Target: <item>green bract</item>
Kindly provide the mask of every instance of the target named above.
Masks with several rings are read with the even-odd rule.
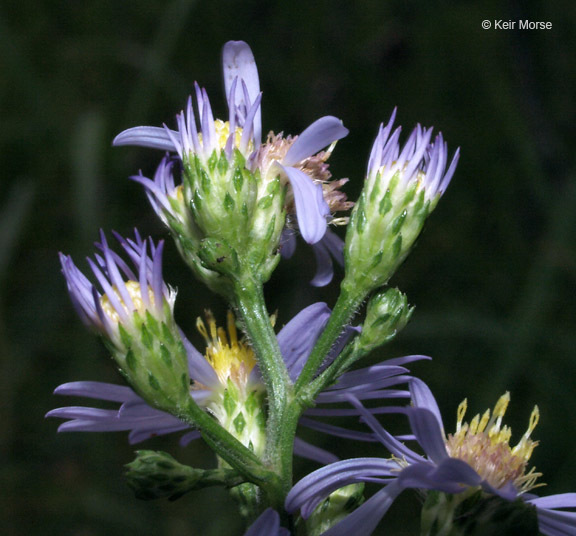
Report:
[[[278,248],[281,234],[285,221],[284,197],[286,188],[281,185],[279,177],[264,180],[258,171],[252,172],[247,169],[245,158],[239,150],[234,150],[232,160],[223,150],[214,152],[206,162],[195,154],[184,160],[183,187],[184,202],[191,212],[193,224],[179,246],[201,280],[207,278],[213,287],[219,277],[210,273],[214,272],[231,280],[242,274],[250,274],[261,282],[267,281],[279,261]]]
[[[131,325],[118,325],[121,344],[113,344],[104,339],[122,374],[139,395],[151,406],[176,415],[182,414],[190,400],[190,380],[188,372],[187,355],[171,313],[162,319],[156,318],[147,311],[143,315],[135,311]]]

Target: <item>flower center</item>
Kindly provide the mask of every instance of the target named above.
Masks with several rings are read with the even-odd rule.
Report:
[[[510,447],[511,429],[507,426],[502,426],[502,420],[510,400],[510,396],[508,392],[498,399],[491,416],[490,410],[486,410],[482,417],[478,414],[468,423],[463,421],[467,408],[466,398],[458,407],[456,432],[447,436],[446,447],[450,456],[464,461],[470,465],[484,480],[497,489],[508,483],[512,482],[520,494],[542,484],[536,484],[537,479],[542,473],[536,473],[533,467],[526,473],[526,467],[534,449],[538,445],[537,441],[530,440],[530,436],[539,421],[539,411],[537,405],[533,409],[527,430],[516,446]]]
[[[148,286],[148,304],[144,301],[139,283],[135,281],[130,280],[125,283],[125,287],[132,302],[132,308],[127,304],[123,298],[116,285],[113,286],[113,291],[116,298],[120,303],[126,313],[130,314],[136,312],[142,315],[149,309],[154,307],[154,294],[151,288]],[[114,323],[118,324],[121,320],[120,314],[111,301],[108,295],[106,294],[99,299],[103,310],[109,319]]]
[[[252,348],[242,341],[238,339],[233,312],[228,311],[227,322],[227,334],[225,329],[217,326],[211,311],[206,311],[206,318],[208,325],[208,329],[201,318],[197,319],[197,328],[204,338],[207,344],[205,357],[213,368],[223,386],[226,386],[229,378],[238,386],[245,386],[249,375],[256,364],[256,359]]]
[[[224,150],[230,136],[230,125],[228,121],[223,121],[219,119],[214,120],[214,125],[216,136],[215,145],[220,150]],[[236,126],[234,133],[234,147],[239,148],[243,130],[240,126]],[[253,152],[253,144],[251,140],[248,145],[248,153]],[[199,141],[203,144],[203,133],[199,131],[198,136]]]
[[[347,200],[346,194],[340,190],[349,179],[330,180],[332,176],[327,161],[331,155],[336,142],[334,142],[326,151],[322,151],[299,162],[293,166],[305,173],[313,182],[322,186],[323,196],[329,207],[330,213],[348,211],[353,207],[354,203]],[[268,177],[269,172],[275,177],[278,171],[274,164],[282,161],[297,138],[290,136],[284,137],[282,133],[276,135],[270,132],[265,143],[260,148],[255,159],[255,167],[259,168],[263,177]],[[286,209],[288,214],[295,214],[294,196],[289,192],[286,201]],[[329,222],[334,225],[347,225],[349,217],[332,217]]]
[[[225,147],[227,142],[230,135],[230,125],[228,121],[225,122],[221,120],[217,119],[214,123],[217,139],[217,144],[221,149]],[[234,134],[234,146],[237,147],[239,146],[243,130],[240,126],[236,126]]]

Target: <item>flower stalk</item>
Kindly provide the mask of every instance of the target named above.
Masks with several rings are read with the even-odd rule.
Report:
[[[285,439],[287,425],[288,409],[293,398],[292,386],[265,303],[262,285],[255,282],[250,277],[246,277],[237,283],[235,287],[236,307],[245,331],[249,338],[258,360],[260,372],[267,389],[268,403],[267,440],[265,459],[278,473],[285,489],[291,481],[292,475],[292,448],[294,437]],[[295,435],[295,424],[300,414],[290,420],[294,425],[290,427]]]

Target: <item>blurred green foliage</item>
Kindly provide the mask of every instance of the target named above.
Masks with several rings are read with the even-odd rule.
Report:
[[[57,251],[72,253],[77,260],[90,253],[99,228],[128,234],[133,226],[158,238],[167,234],[152,214],[140,187],[126,178],[139,170],[151,174],[161,154],[138,148],[111,149],[111,140],[118,131],[139,124],[170,124],[197,80],[207,88],[217,113],[225,113],[219,62],[220,47],[229,39],[245,39],[256,54],[264,96],[263,119],[266,128],[296,134],[322,114],[340,116],[352,133],[338,145],[331,162],[334,175],[351,177],[347,190],[353,199],[359,191],[371,142],[379,126],[398,105],[400,122],[408,130],[418,121],[442,130],[452,150],[461,145],[462,159],[454,179],[410,258],[393,280],[417,307],[410,325],[393,344],[372,356],[372,361],[409,353],[426,353],[435,359],[412,368],[433,387],[450,427],[459,401],[467,395],[471,411],[483,411],[507,388],[512,392],[509,420],[518,434],[525,429],[532,406],[537,402],[543,418],[533,437],[542,441],[532,458],[548,484],[545,493],[576,491],[576,429],[572,415],[576,405],[576,285],[575,46],[576,6],[572,1],[471,1],[262,2],[170,0],[77,2],[4,0],[0,9],[0,152],[2,175],[0,200],[0,525],[5,535],[221,535],[241,530],[230,499],[218,489],[194,493],[175,503],[137,501],[120,475],[133,455],[125,434],[56,434],[57,422],[42,417],[52,407],[87,402],[52,397],[52,389],[65,381],[86,380],[121,382],[100,344],[84,330],[72,310],[59,269]],[[309,248],[300,247],[297,256],[281,265],[267,290],[270,310],[279,309],[280,326],[304,305],[322,299],[333,305],[336,290],[307,287],[314,265]],[[170,244],[166,257],[165,278],[180,289],[177,313],[181,326],[197,342],[193,320],[208,306],[221,316],[224,305],[193,282]],[[416,499],[407,495],[392,507],[381,534],[414,534]],[[143,448],[167,450],[184,463],[210,467],[209,450],[198,442],[184,449],[169,437],[148,441]],[[550,31],[502,31],[481,29],[482,19],[551,21]],[[379,447],[318,438],[344,456],[381,454]],[[298,476],[315,466],[298,461]]]

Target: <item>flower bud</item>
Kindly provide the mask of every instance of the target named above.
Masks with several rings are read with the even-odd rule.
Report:
[[[135,271],[118,255],[110,249],[103,233],[101,243],[96,246],[102,251],[93,261],[89,259],[90,266],[100,286],[100,291],[78,270],[71,258],[61,255],[61,262],[72,300],[84,322],[102,336],[103,340],[119,367],[121,373],[141,397],[153,407],[178,415],[190,399],[190,381],[188,372],[187,357],[173,314],[175,294],[162,280],[161,261],[163,242],[156,247],[152,241],[143,241],[136,232],[136,240],[118,238],[123,248],[135,267]],[[151,257],[146,253],[149,246]]]
[[[402,293],[396,288],[390,288],[385,291],[381,291],[372,296],[368,303],[365,321],[364,321],[360,335],[356,339],[355,344],[367,353],[392,340],[396,335],[400,331],[406,326],[412,314],[414,308],[409,306],[406,295]]]
[[[243,444],[258,455],[263,455],[266,439],[266,394],[256,365],[257,361],[252,348],[245,340],[238,338],[234,316],[229,310],[226,328],[218,327],[212,314],[207,310],[206,315],[207,325],[201,318],[197,318],[197,328],[206,341],[206,349],[205,358],[214,374],[215,380],[210,386],[196,385],[192,389],[198,389],[197,397],[202,397],[202,403],[220,424]]]
[[[180,463],[167,453],[161,451],[141,450],[136,452],[137,456],[134,461],[126,465],[127,470],[126,477],[128,484],[133,490],[137,498],[147,500],[167,497],[173,501],[190,491],[214,485],[232,486],[242,483],[243,479],[234,470],[228,469],[204,470],[194,468]]]
[[[407,256],[420,233],[427,217],[434,209],[439,199],[447,187],[454,173],[459,155],[458,150],[446,172],[448,150],[440,133],[431,144],[432,129],[424,129],[418,124],[401,151],[398,141],[400,128],[390,134],[395,116],[394,112],[387,126],[382,126],[372,148],[366,181],[359,200],[352,213],[346,238],[345,253],[346,276],[350,285],[359,286],[369,291],[384,285]]]

